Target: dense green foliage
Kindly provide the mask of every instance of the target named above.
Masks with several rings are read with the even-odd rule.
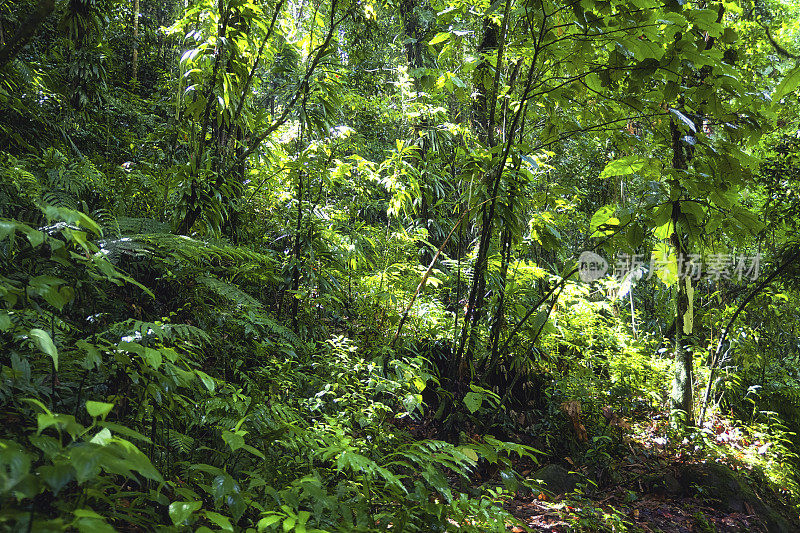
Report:
[[[631,523],[587,505],[590,488],[614,482],[613,460],[654,437],[682,457],[722,458],[757,468],[787,506],[798,506],[800,432],[800,142],[798,138],[798,8],[792,3],[618,0],[476,2],[403,0],[389,2],[249,0],[120,3],[107,0],[20,0],[0,5],[0,527],[13,531],[504,531],[516,521],[502,504],[517,493],[540,488],[529,472],[538,462],[567,462],[592,479],[574,495],[583,510],[571,527],[586,531],[624,531]],[[606,260],[613,275],[587,281],[578,256],[590,250]],[[720,420],[758,447],[758,453],[736,452],[717,437]]]

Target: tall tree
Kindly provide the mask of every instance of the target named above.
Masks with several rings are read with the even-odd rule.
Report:
[[[138,83],[139,57],[139,27],[140,5],[140,0],[134,0],[133,15],[132,43],[131,74],[134,89],[134,91]]]

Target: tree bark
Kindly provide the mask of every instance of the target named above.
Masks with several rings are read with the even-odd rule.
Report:
[[[295,232],[295,240],[293,250],[293,260],[291,293],[292,301],[291,309],[292,329],[298,335],[298,322],[297,318],[299,301],[298,296],[300,277],[300,270],[299,266],[301,254],[301,240],[302,218],[303,213],[302,209],[303,197],[303,172],[299,170],[297,180],[297,216]]]

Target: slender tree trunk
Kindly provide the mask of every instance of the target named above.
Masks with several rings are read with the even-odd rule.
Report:
[[[506,288],[508,269],[510,261],[514,236],[514,215],[517,192],[517,182],[512,180],[506,204],[507,213],[504,222],[503,232],[501,236],[501,260],[500,283],[497,307],[490,334],[489,342],[491,356],[487,363],[488,368],[493,369],[498,362],[500,333],[505,323],[504,318],[504,312],[506,296]],[[517,158],[512,175],[517,176],[521,166],[521,158]],[[511,77],[511,85],[516,78],[520,65],[518,62]],[[522,139],[524,132],[524,120],[520,133],[520,139]],[[527,104],[523,104],[523,115],[526,111]],[[503,118],[507,110],[504,105],[503,112]]]
[[[483,20],[483,36],[477,51],[481,59],[476,67],[473,81],[475,93],[472,121],[479,139],[487,145],[490,141],[490,133],[493,127],[490,123],[490,94],[493,89],[493,77],[491,71],[491,66],[486,56],[498,49],[499,28],[494,20],[488,18]]]
[[[227,35],[227,26],[232,12],[229,1],[227,9],[223,9],[223,0],[218,0],[218,7],[220,14],[223,18],[218,28],[218,42],[215,52],[215,57],[211,75],[205,89],[205,96],[206,102],[203,113],[202,124],[197,141],[197,147],[193,159],[193,166],[191,178],[190,195],[187,205],[186,214],[179,224],[176,233],[185,235],[189,232],[202,213],[202,207],[197,205],[198,198],[197,191],[206,144],[206,140],[210,119],[214,91],[219,70],[225,51],[222,44],[224,39]]]
[[[484,294],[486,282],[485,275],[488,263],[488,249],[490,245],[497,193],[503,170],[502,166],[486,173],[486,184],[489,201],[483,204],[481,211],[478,252],[473,270],[473,279],[468,298],[467,308],[458,349],[453,363],[455,375],[459,381],[463,381],[467,366],[471,360],[477,340],[476,327],[479,321],[484,299]],[[497,49],[496,75],[502,70],[502,49],[499,45],[500,30],[494,21],[487,18],[483,24],[484,33],[478,51],[482,58],[477,68],[473,82],[477,95],[474,100],[472,115],[473,125],[481,142],[489,146],[494,146],[493,123],[494,107],[491,103],[496,87],[497,76],[492,77],[489,60],[484,57]],[[506,5],[507,13],[509,1]]]
[[[684,270],[683,266],[689,258],[689,249],[677,221],[681,218],[680,200],[673,202],[672,219],[673,226],[672,246],[677,256],[678,266],[678,286],[676,300],[676,314],[674,347],[675,363],[675,372],[672,385],[671,404],[672,409],[682,411],[685,418],[672,417],[672,424],[677,427],[684,425],[692,426],[695,422],[693,388],[694,383],[693,368],[693,306],[694,292],[691,275],[683,276]],[[672,165],[674,169],[687,170],[694,150],[690,145],[685,148],[682,144],[682,133],[672,117],[670,123],[670,131],[673,154]],[[699,74],[702,81],[711,74],[711,67],[707,65],[701,68]],[[717,23],[721,22],[725,12],[724,5],[718,6]],[[715,38],[707,38],[705,49],[710,50],[715,45]],[[683,196],[683,191],[677,179],[672,182],[671,187],[678,189],[680,193],[678,197]],[[682,98],[678,99],[678,107],[682,105]],[[698,129],[702,125],[694,124]]]
[[[683,415],[672,417],[674,426],[694,425],[693,374],[693,349],[692,344],[693,322],[693,289],[691,276],[684,276],[683,264],[688,258],[687,246],[678,223],[681,216],[680,201],[674,201],[672,209],[673,232],[671,242],[678,264],[678,282],[676,304],[675,338],[674,343],[675,371],[672,384],[671,403],[672,409],[682,411]],[[673,168],[685,170],[689,167],[681,142],[681,134],[675,122],[671,119],[670,128],[673,152]],[[672,183],[672,187],[681,187],[677,181]]]
[[[498,354],[500,333],[503,328],[505,322],[504,315],[508,269],[511,255],[513,234],[513,218],[515,198],[515,186],[512,184],[507,205],[507,218],[504,222],[503,231],[501,235],[501,262],[499,292],[497,302],[497,306],[493,320],[489,340],[489,345],[491,348],[491,356],[488,362],[489,365],[493,365]]]
[[[427,31],[423,22],[420,17],[420,10],[423,4],[418,0],[402,0],[399,5],[399,9],[406,41],[404,46],[408,65],[412,70],[414,89],[417,94],[424,92],[425,84],[425,77],[415,73],[425,66],[425,59],[427,43]],[[420,172],[420,224],[428,231],[428,241],[432,242],[429,222],[432,216],[427,196],[428,190],[427,181],[424,168],[428,148],[426,138],[423,137],[420,150],[421,154],[420,160],[415,166]],[[421,244],[419,252],[421,265],[428,266],[433,254],[426,244]],[[415,140],[420,138],[420,133],[425,131],[429,126],[428,119],[422,118],[414,126],[413,136]]]
[[[482,208],[481,215],[480,236],[477,256],[473,272],[473,280],[467,305],[467,314],[462,331],[461,340],[454,362],[459,380],[463,381],[467,367],[471,365],[478,335],[477,326],[480,320],[485,295],[489,248],[491,243],[494,218],[501,182],[514,139],[518,135],[522,138],[522,130],[518,130],[520,123],[524,121],[525,102],[530,90],[538,55],[538,48],[532,60],[521,98],[519,107],[514,114],[513,122],[506,127],[503,135],[504,145],[496,162],[492,162],[493,168],[485,174],[488,199]],[[486,139],[489,146],[494,147],[498,145],[494,132],[495,122],[496,102],[503,64],[507,24],[511,2],[507,1],[497,42],[497,55],[494,78],[491,82],[491,93],[488,104],[489,111],[486,132]],[[490,31],[488,46],[493,38]]]
[[[676,366],[672,384],[671,405],[672,409],[683,411],[685,415],[685,424],[692,425],[694,420],[693,402],[693,351],[692,344],[693,322],[692,309],[693,289],[691,277],[687,276],[683,277],[679,276],[676,300],[676,324],[674,350]],[[673,234],[673,244],[680,264],[682,259],[688,257],[684,248],[676,234]]]
[[[298,319],[297,321],[299,299],[297,293],[299,289],[300,270],[299,267],[301,252],[301,229],[303,210],[302,212],[303,194],[303,172],[298,172],[297,185],[297,218],[295,236],[295,241],[293,251],[293,260],[291,294],[292,300],[291,310],[292,328],[295,333],[298,333]]]
[[[132,77],[133,89],[135,92],[138,84],[138,72],[139,26],[140,4],[140,0],[134,0],[133,19],[133,28],[132,41],[133,39],[132,47]]]

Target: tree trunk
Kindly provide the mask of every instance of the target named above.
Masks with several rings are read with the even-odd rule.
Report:
[[[299,289],[300,271],[299,267],[301,252],[301,236],[303,191],[303,172],[298,172],[297,185],[297,199],[298,203],[297,210],[297,216],[295,236],[295,241],[293,251],[293,263],[291,292],[292,302],[291,309],[292,329],[297,335],[298,331],[298,319],[297,321],[299,299],[297,293]]]
[[[678,284],[676,300],[676,313],[674,347],[675,371],[673,378],[671,398],[671,409],[677,413],[672,417],[672,424],[677,427],[694,424],[693,397],[693,351],[692,344],[693,322],[693,289],[691,276],[683,276],[683,264],[688,258],[688,250],[678,225],[681,215],[680,200],[673,202],[671,221],[673,225],[673,233],[671,237],[671,244],[677,257],[678,271]],[[681,143],[681,134],[675,122],[671,119],[670,128],[673,152],[673,168],[684,170],[688,169],[688,162]],[[675,179],[670,186],[680,188],[679,182]],[[679,416],[678,411],[682,412]]]
[[[406,41],[404,46],[408,65],[412,71],[412,76],[415,92],[419,94],[423,91],[425,84],[424,77],[413,72],[425,67],[425,52],[427,44],[427,32],[421,19],[419,11],[421,7],[419,0],[404,0],[398,5]],[[415,165],[420,171],[420,224],[428,231],[427,240],[432,243],[429,222],[432,218],[427,197],[427,182],[424,169],[427,148],[427,140],[423,137],[420,149],[421,153],[421,160]],[[420,244],[419,256],[421,265],[427,266],[433,256],[427,244]],[[413,136],[415,140],[420,139],[420,133],[425,131],[429,127],[427,119],[421,118],[414,126]]]
[[[506,218],[501,236],[501,262],[499,291],[497,303],[489,338],[489,344],[491,351],[491,355],[487,366],[491,368],[495,365],[499,350],[500,333],[505,324],[504,312],[505,308],[506,289],[508,270],[511,257],[513,234],[513,221],[516,196],[516,185],[512,183],[506,208],[507,209]]]
[[[38,28],[44,20],[55,9],[55,0],[40,0],[37,5],[35,10],[20,27],[8,43],[0,49],[0,69],[2,68],[18,54],[34,35]]]
[[[676,323],[674,347],[675,363],[675,372],[673,378],[671,400],[671,409],[683,411],[679,418],[672,418],[676,425],[692,425],[694,420],[693,381],[693,351],[692,344],[693,322],[693,293],[692,280],[690,276],[679,276],[676,300]],[[673,237],[673,245],[678,256],[678,265],[688,256],[676,233]],[[677,423],[685,415],[685,419],[681,424]]]
[[[136,91],[138,80],[138,70],[139,26],[140,4],[140,0],[134,0],[133,20],[132,49],[132,82],[133,90]]]
[[[483,24],[483,37],[477,51],[480,59],[475,71],[473,82],[475,95],[472,116],[472,121],[479,139],[484,143],[489,144],[490,140],[490,132],[493,126],[490,122],[489,94],[492,90],[493,84],[493,77],[491,73],[491,65],[485,56],[494,52],[498,47],[499,27],[491,18],[485,18]]]
[[[479,245],[473,273],[472,287],[469,294],[465,319],[460,342],[454,363],[459,382],[463,380],[467,367],[471,365],[474,351],[477,341],[477,326],[479,322],[485,297],[486,273],[498,192],[510,146],[524,106],[520,106],[509,134],[509,141],[494,168],[485,173],[487,200],[482,204]],[[484,35],[479,50],[482,55],[492,50],[497,49],[494,78],[490,74],[488,60],[478,66],[475,80],[476,90],[483,95],[476,98],[473,110],[473,125],[477,130],[480,139],[491,147],[496,146],[494,130],[497,89],[500,83],[500,74],[502,70],[506,28],[509,14],[510,2],[506,2],[502,25],[499,29],[493,21],[489,20],[484,21]],[[531,69],[525,89],[525,95],[530,87]],[[487,102],[485,94],[491,94]]]

